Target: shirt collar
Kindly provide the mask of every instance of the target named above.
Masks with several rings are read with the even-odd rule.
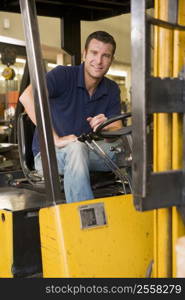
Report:
[[[104,95],[108,94],[106,78],[104,76],[103,78],[99,84],[93,96],[93,100],[95,100],[99,98]],[[86,89],[85,85],[84,76],[84,63],[80,64],[79,67],[78,80],[77,85],[78,87]]]

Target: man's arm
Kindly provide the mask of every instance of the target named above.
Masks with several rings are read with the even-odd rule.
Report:
[[[23,105],[25,109],[26,112],[34,124],[36,125],[36,120],[34,104],[34,100],[32,90],[32,88],[30,84],[24,91],[19,98],[19,100]]]
[[[23,105],[25,109],[26,112],[34,124],[36,125],[36,117],[35,113],[34,100],[33,96],[32,89],[31,85],[29,85],[20,96],[19,100]],[[72,142],[77,140],[77,137],[74,135],[70,135],[62,137],[59,137],[56,133],[54,129],[53,130],[54,143],[56,147],[61,148]]]

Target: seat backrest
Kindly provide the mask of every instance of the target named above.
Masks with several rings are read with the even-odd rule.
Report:
[[[25,174],[29,174],[34,168],[34,157],[32,151],[32,143],[35,127],[35,126],[26,113],[25,112],[20,114],[18,118],[17,131],[17,135],[19,152],[20,160],[23,171]]]

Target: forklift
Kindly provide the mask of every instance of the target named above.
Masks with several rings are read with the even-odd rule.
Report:
[[[47,0],[44,5],[38,1],[19,0],[25,35],[27,57],[31,83],[33,88],[36,115],[43,165],[44,179],[33,183],[34,173],[28,173],[24,163],[22,165],[24,176],[28,183],[23,180],[17,179],[6,181],[0,189],[0,253],[0,277],[84,278],[111,278],[176,277],[175,242],[185,233],[184,222],[183,173],[182,163],[183,151],[182,133],[183,105],[183,53],[182,39],[185,29],[182,10],[185,9],[183,1],[158,0],[152,1],[141,0],[121,1],[82,1],[78,4],[70,1],[58,1],[56,7]],[[42,59],[37,19],[37,13],[62,18],[63,48],[72,54],[72,64],[80,64],[80,20],[97,20],[122,14],[131,12],[132,72],[132,126],[119,132],[115,132],[115,136],[123,136],[128,154],[132,150],[132,176],[131,181],[120,173],[120,169],[113,165],[112,169],[123,186],[123,192],[107,193],[102,189],[103,195],[91,200],[66,204],[57,169],[56,157],[52,133],[51,119]],[[19,124],[19,136],[20,155],[24,154],[26,141],[23,137],[24,122]],[[0,6],[1,10],[19,12],[19,6],[5,4]],[[97,150],[93,137],[86,137],[82,142],[87,142]],[[178,51],[174,63],[176,70],[172,73],[172,58],[174,51]],[[154,6],[155,17],[148,15],[146,10]],[[129,149],[129,142],[130,129],[132,133],[132,147]],[[97,133],[104,138],[101,127]],[[24,121],[25,115],[21,115],[18,121]],[[72,34],[75,38],[74,42],[69,38]],[[61,11],[57,9],[57,5],[61,6]],[[151,54],[152,44],[155,48]],[[108,160],[103,154],[102,159]],[[131,193],[127,191],[126,187],[130,189]],[[75,7],[75,17],[73,12]]]

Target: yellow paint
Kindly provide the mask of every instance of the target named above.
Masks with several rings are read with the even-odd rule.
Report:
[[[171,228],[171,209],[159,209],[154,211],[154,268],[153,277],[171,277]],[[164,113],[160,113],[158,114],[154,114],[154,171],[161,171],[170,170],[172,167],[172,122],[171,115]],[[155,27],[154,38],[154,76],[164,77],[168,77],[172,76],[173,48],[173,34],[172,30]],[[168,12],[168,0],[155,0],[155,17],[163,20],[167,20]]]
[[[39,215],[43,269],[43,277],[78,277],[82,278],[91,277],[145,277],[146,271],[149,264],[153,258],[153,212],[140,212],[136,211],[133,205],[133,200],[131,195],[121,196],[85,201],[77,203],[57,205],[57,206],[41,209]],[[94,228],[81,229],[80,221],[79,206],[88,204],[104,202],[105,212],[107,219],[107,225]]]
[[[12,213],[8,211],[4,210],[0,210],[0,278],[12,278],[13,276],[11,270],[11,269],[13,262],[13,241],[12,222]]]

